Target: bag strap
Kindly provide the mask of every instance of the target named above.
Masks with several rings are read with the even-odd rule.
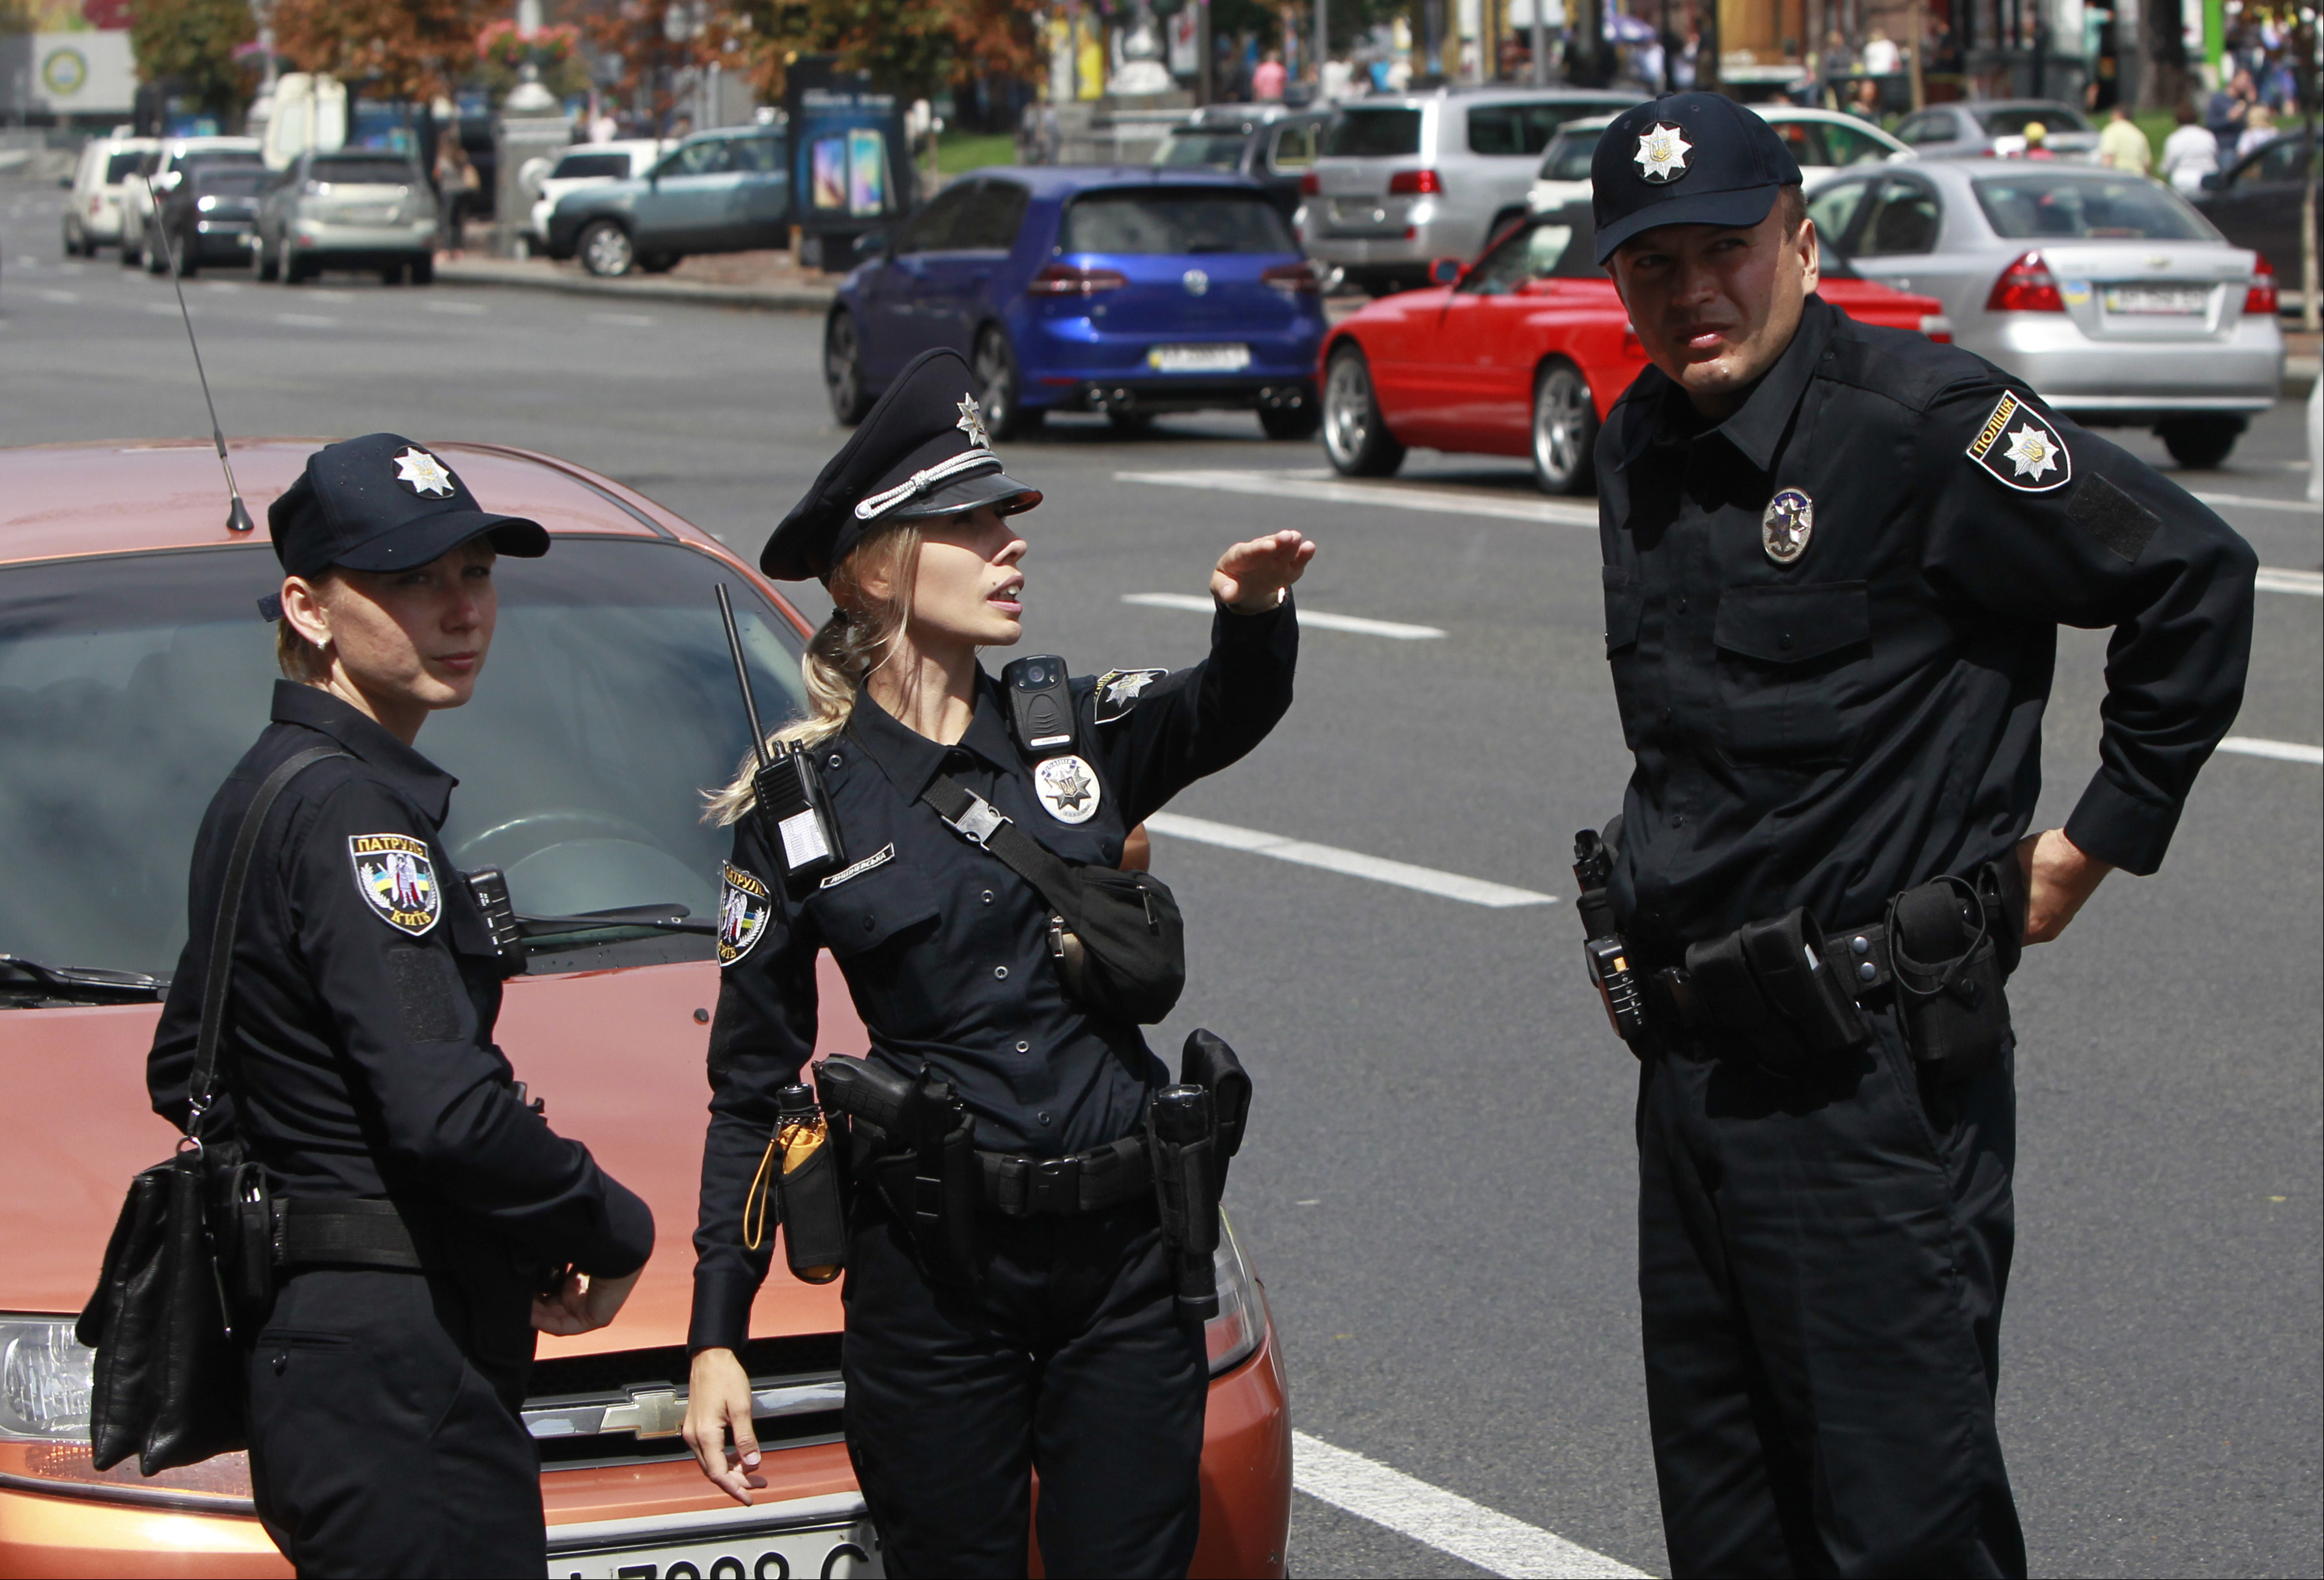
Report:
[[[277,766],[261,784],[241,821],[223,885],[210,941],[200,1026],[189,1087],[189,1104],[185,1134],[199,1151],[198,1127],[203,1116],[212,1106],[225,1009],[232,978],[232,959],[246,879],[263,823],[280,795],[302,770],[326,758],[350,755],[334,747],[318,746],[298,752]]]
[[[957,832],[992,855],[1036,888],[1077,932],[1080,929],[1082,905],[1080,885],[1071,865],[1016,828],[1013,822],[973,792],[940,773],[921,794],[920,800]]]

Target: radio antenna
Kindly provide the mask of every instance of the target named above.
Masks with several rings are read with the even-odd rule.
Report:
[[[770,767],[763,732],[745,662],[744,654],[728,592],[724,581],[715,584],[715,590],[747,716],[756,758],[761,772]]]
[[[230,506],[227,530],[237,533],[254,532],[255,526],[243,501],[232,468],[182,289],[182,279],[166,226],[157,223],[154,229],[161,243],[189,340],[213,429],[213,439],[229,491]],[[141,175],[153,213],[158,222],[160,207],[150,176]]]

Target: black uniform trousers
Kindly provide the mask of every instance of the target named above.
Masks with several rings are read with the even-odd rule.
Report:
[[[1640,1283],[1649,1413],[1669,1558],[1674,1575],[2023,1575],[2024,1547],[1994,1423],[1999,1319],[2013,1246],[2014,1075],[2010,1060],[1951,1088],[1914,1070],[1892,1011],[1873,1015],[1875,1043],[1821,1075],[1780,1079],[1742,1053],[1701,1048],[1647,1060],[1639,1094]]]
[[[446,1281],[413,1272],[309,1269],[286,1280],[248,1355],[250,1463],[255,1504],[263,1527],[301,1575],[539,1576],[547,1572],[546,1538],[538,1455],[521,1416],[530,1329],[487,1336],[494,1358],[478,1359],[474,1308]],[[504,1310],[485,1318],[505,1330]]]
[[[1179,1318],[1156,1211],[1148,1204],[1071,1217],[982,1219],[989,1256],[984,1278],[964,1289],[934,1284],[920,1272],[907,1236],[874,1190],[862,1191],[851,1226],[844,1296],[845,1434],[890,1576],[1026,1575],[1033,1470],[1039,1473],[1038,1536],[1046,1573],[1059,1576],[1184,1576],[1195,1549],[1200,1513],[1199,1472],[1209,1374],[1202,1324]]]

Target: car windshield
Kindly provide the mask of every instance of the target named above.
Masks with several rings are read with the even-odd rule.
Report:
[[[195,185],[198,191],[205,195],[253,196],[263,192],[272,181],[272,174],[262,167],[233,167],[220,170],[205,170],[197,174]]]
[[[1147,190],[1092,193],[1074,199],[1064,215],[1057,245],[1060,253],[1144,255],[1226,253],[1291,253],[1299,250],[1280,211],[1261,194],[1231,189],[1177,193]]]
[[[1342,110],[1331,124],[1325,137],[1323,152],[1328,156],[1352,157],[1394,157],[1417,154],[1420,146],[1422,113],[1418,108],[1360,107]]]
[[[415,167],[399,158],[326,158],[314,161],[309,168],[309,179],[337,185],[415,185],[419,179]]]
[[[2203,241],[2218,240],[2218,233],[2182,198],[2167,187],[2142,177],[2098,178],[2043,172],[1981,179],[1973,183],[1978,202],[1997,234],[2006,239],[2116,239]]]
[[[1152,161],[1156,166],[1184,168],[1211,168],[1231,170],[1239,167],[1247,137],[1240,129],[1232,132],[1185,129],[1168,133],[1157,149]]]
[[[188,170],[229,167],[263,168],[262,155],[257,151],[235,149],[222,150],[196,150],[180,155],[174,162],[174,168]]]
[[[2027,123],[2040,122],[2049,133],[2090,131],[2089,124],[2070,107],[2061,104],[2006,106],[1976,112],[1978,123],[1989,136],[2021,136]]]
[[[138,170],[145,156],[141,153],[131,152],[112,154],[107,162],[104,180],[106,185],[120,185],[128,180]]]
[[[584,153],[567,155],[555,167],[550,179],[562,179],[626,177],[631,170],[628,155],[617,153]]]
[[[39,746],[0,755],[0,951],[55,966],[171,973],[187,934],[187,877],[197,829],[210,796],[267,722],[274,670],[273,631],[257,618],[253,601],[281,585],[274,556],[262,546],[42,564],[0,570],[0,739]],[[750,743],[713,592],[719,563],[680,545],[561,537],[546,558],[499,563],[500,615],[487,674],[468,706],[433,716],[417,745],[459,780],[443,843],[458,868],[502,868],[520,914],[559,916],[668,903],[715,921],[718,868],[731,836],[700,822],[701,792],[731,777]],[[764,723],[796,715],[801,707],[798,639],[779,614],[734,576],[728,577]],[[708,947],[707,941],[634,934],[611,948]]]
[[[1529,155],[1541,153],[1559,129],[1572,121],[1603,115],[1606,105],[1590,101],[1551,101],[1503,105],[1476,105],[1467,111],[1467,133],[1469,152],[1481,155]]]
[[[1538,171],[1538,179],[1558,180],[1582,180],[1590,179],[1591,161],[1603,131],[1600,125],[1585,131],[1570,127],[1561,132],[1549,146]]]

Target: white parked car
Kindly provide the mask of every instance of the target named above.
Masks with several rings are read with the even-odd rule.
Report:
[[[62,222],[64,253],[69,256],[95,257],[100,246],[120,244],[126,186],[145,155],[158,147],[156,139],[129,136],[108,136],[91,139],[84,147]]]
[[[1896,138],[1855,116],[1807,106],[1756,105],[1749,106],[1777,130],[1802,169],[1804,186],[1810,190],[1850,167],[1909,159],[1913,152]],[[1599,138],[1614,116],[1572,122],[1562,129],[1546,150],[1526,201],[1530,212],[1545,213],[1591,198],[1590,166]]]
[[[577,144],[561,153],[539,179],[536,198],[530,208],[524,239],[534,251],[546,248],[549,218],[559,198],[570,192],[644,175],[669,144],[657,140],[642,139]]]

